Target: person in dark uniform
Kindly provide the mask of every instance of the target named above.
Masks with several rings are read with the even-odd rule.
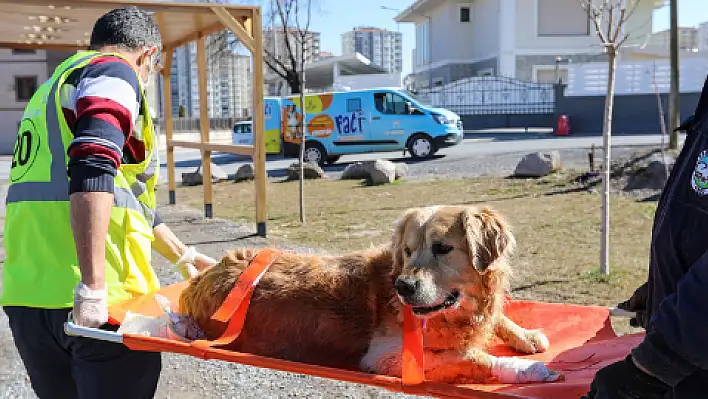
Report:
[[[595,376],[585,399],[673,399],[708,398],[708,78],[706,80],[694,114],[676,130],[686,131],[686,139],[659,199],[652,230],[648,281],[636,289],[632,297],[617,306],[638,313],[630,324],[647,329],[642,342],[624,359],[600,369]]]

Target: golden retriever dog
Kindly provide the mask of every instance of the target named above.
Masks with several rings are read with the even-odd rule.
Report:
[[[506,317],[502,311],[510,272],[509,259],[515,247],[515,239],[507,223],[499,213],[486,207],[458,206],[433,206],[408,209],[396,223],[391,243],[369,249],[336,256],[286,253],[279,255],[254,290],[243,329],[239,337],[225,349],[305,363],[344,368],[400,377],[403,335],[403,308],[408,305],[418,317],[427,319],[424,334],[426,379],[443,382],[470,382],[479,381],[520,382],[554,381],[561,375],[549,370],[541,363],[509,357],[496,357],[484,351],[494,334],[522,354],[544,352],[550,344],[543,333],[522,328]],[[227,325],[209,319],[220,306],[242,272],[259,249],[238,249],[230,252],[216,265],[196,276],[182,294],[180,300],[181,310],[194,319],[210,339],[217,339],[224,331]]]

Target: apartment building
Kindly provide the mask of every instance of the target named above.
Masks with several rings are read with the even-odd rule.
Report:
[[[209,118],[231,118],[246,117],[250,115],[251,99],[251,57],[247,55],[236,54],[222,46],[224,37],[210,36],[207,40],[207,90],[209,113]],[[200,98],[197,69],[197,54],[196,43],[193,42],[176,50],[173,55],[170,79],[172,94],[172,115],[188,118],[198,118],[200,114]]]
[[[401,72],[403,60],[402,53],[402,33],[373,27],[356,27],[350,31],[346,32],[341,35],[342,39],[342,54],[349,54],[357,52],[368,58],[373,63],[385,69],[390,73]]]
[[[304,48],[304,60],[306,64],[314,62],[319,59],[321,45],[320,44],[320,33],[312,31],[301,32],[295,28],[281,29],[266,29],[263,33],[264,49],[266,53],[266,57],[271,57],[289,68],[291,67],[290,50],[297,64],[300,63]],[[270,68],[266,65],[266,73],[271,72]]]

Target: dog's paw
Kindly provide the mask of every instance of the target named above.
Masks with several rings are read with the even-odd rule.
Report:
[[[512,357],[499,357],[494,359],[492,366],[491,374],[501,383],[521,383],[552,382],[561,380],[565,378],[562,373],[548,368],[544,363],[537,361]]]
[[[550,344],[548,338],[540,330],[524,330],[522,334],[511,341],[510,344],[513,348],[520,352],[528,354],[541,353],[545,352],[548,348]]]

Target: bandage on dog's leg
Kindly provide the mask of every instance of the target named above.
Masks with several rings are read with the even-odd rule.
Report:
[[[551,382],[560,380],[563,376],[560,372],[549,369],[544,363],[538,361],[513,357],[493,357],[491,373],[500,383],[521,383],[544,382]]]

